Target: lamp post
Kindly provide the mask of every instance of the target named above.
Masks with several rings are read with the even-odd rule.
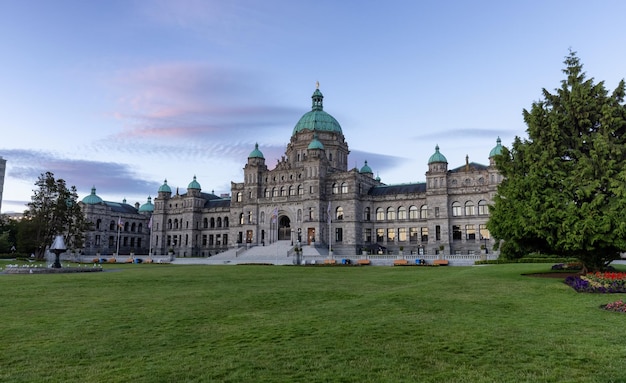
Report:
[[[50,248],[50,249],[55,255],[55,261],[53,265],[53,268],[60,268],[62,267],[60,261],[60,254],[66,251],[67,249],[62,235],[57,235],[54,240]]]
[[[484,246],[485,254],[489,253],[488,252],[487,244],[488,240],[488,239],[489,238],[485,237],[480,238],[484,241],[484,245],[482,246]]]

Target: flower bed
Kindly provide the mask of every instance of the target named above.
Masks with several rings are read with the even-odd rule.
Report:
[[[622,300],[618,300],[618,301],[606,304],[606,305],[601,306],[604,310],[617,312],[626,313],[626,304]]]
[[[585,275],[568,276],[564,281],[577,292],[600,293],[626,293],[626,273],[622,272],[598,272]]]

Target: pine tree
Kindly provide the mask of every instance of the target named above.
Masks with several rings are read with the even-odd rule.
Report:
[[[554,94],[543,89],[543,99],[533,103],[530,111],[524,110],[523,115],[527,127],[528,139],[516,138],[510,151],[506,149],[496,159],[496,163],[504,178],[494,202],[488,227],[496,239],[501,242],[501,255],[511,258],[519,257],[529,252],[545,252],[557,255],[578,258],[587,269],[596,270],[602,269],[626,250],[626,222],[624,218],[626,206],[626,108],[624,104],[625,86],[623,79],[613,93],[609,95],[602,82],[595,84],[593,79],[586,79],[582,63],[573,51],[564,60],[566,77]]]

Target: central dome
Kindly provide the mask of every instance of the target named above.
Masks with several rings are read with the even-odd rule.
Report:
[[[295,126],[292,135],[305,130],[314,131],[334,132],[342,134],[342,130],[340,125],[335,118],[323,110],[323,96],[319,89],[316,89],[312,96],[312,110],[303,115]]]

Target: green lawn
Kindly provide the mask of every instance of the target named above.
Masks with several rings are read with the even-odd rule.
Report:
[[[337,267],[104,265],[111,272],[51,275],[0,275],[0,381],[15,382],[618,382],[626,382],[626,348],[623,337],[626,315],[599,310],[599,306],[622,296],[578,294],[560,280],[524,276],[520,274],[550,270],[550,264],[517,264],[473,267]]]

